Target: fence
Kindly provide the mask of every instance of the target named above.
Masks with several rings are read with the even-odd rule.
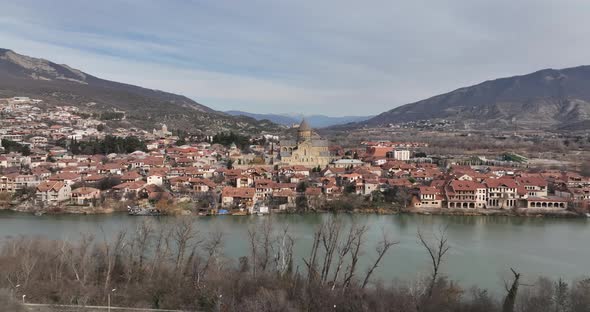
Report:
[[[85,312],[104,312],[108,311],[117,312],[187,312],[180,310],[157,309],[139,308],[120,307],[110,306],[110,311],[108,306],[90,306],[68,305],[35,304],[31,303],[26,303],[28,304],[23,304],[32,312],[72,312],[76,311]]]

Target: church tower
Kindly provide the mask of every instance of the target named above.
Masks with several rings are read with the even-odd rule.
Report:
[[[310,140],[312,137],[312,129],[309,125],[305,119],[303,119],[298,129],[298,142],[304,142]]]
[[[303,119],[297,130],[297,140],[281,140],[280,155],[281,164],[304,166],[310,168],[325,167],[330,163],[331,159],[329,151],[329,142],[320,138],[312,129],[305,119]]]

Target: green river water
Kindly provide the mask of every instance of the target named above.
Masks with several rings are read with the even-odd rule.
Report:
[[[416,279],[429,273],[429,259],[427,253],[418,243],[416,236],[418,228],[428,234],[436,231],[441,227],[448,226],[448,235],[451,248],[443,268],[444,274],[466,287],[476,285],[495,291],[501,291],[503,277],[509,277],[509,268],[513,267],[522,273],[525,281],[532,282],[540,275],[556,278],[562,277],[569,280],[589,275],[588,261],[590,257],[590,220],[582,219],[519,218],[513,217],[453,216],[398,215],[339,215],[343,222],[369,225],[361,272],[374,257],[374,247],[381,238],[383,229],[400,244],[393,247],[373,277],[384,281]],[[102,236],[102,231],[113,234],[120,229],[133,230],[145,217],[132,217],[125,214],[103,215],[53,215],[37,216],[22,213],[0,212],[0,239],[22,235],[58,239],[77,239],[80,233],[93,233]],[[247,231],[250,226],[259,226],[266,217],[271,219],[276,230],[288,225],[290,234],[296,239],[295,248],[296,260],[308,256],[314,229],[331,215],[326,214],[286,215],[279,214],[268,216],[238,216],[192,217],[202,236],[216,230],[224,233],[224,255],[237,261],[238,257],[248,255]],[[152,218],[155,223],[173,222],[175,217]]]

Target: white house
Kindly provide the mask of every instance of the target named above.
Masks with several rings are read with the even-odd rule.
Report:
[[[55,181],[45,181],[37,186],[36,199],[44,203],[54,205],[62,202],[71,200],[71,187],[63,182]]]
[[[160,186],[163,185],[163,176],[158,174],[153,174],[147,177],[147,185],[152,184]]]
[[[337,160],[332,163],[333,167],[338,168],[356,167],[361,166],[364,164],[363,161],[356,159],[341,159]]]
[[[393,158],[396,160],[406,161],[410,159],[410,151],[408,150],[394,150],[393,153]]]

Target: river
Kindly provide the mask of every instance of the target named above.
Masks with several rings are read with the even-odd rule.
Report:
[[[408,280],[427,275],[429,271],[429,258],[424,248],[419,245],[416,235],[418,228],[425,233],[432,233],[448,225],[448,235],[451,248],[442,270],[445,274],[465,287],[476,285],[498,292],[503,288],[503,278],[510,277],[509,270],[511,266],[522,273],[526,283],[532,283],[540,275],[556,278],[562,277],[569,281],[590,274],[587,263],[590,258],[590,221],[585,219],[561,219],[488,216],[448,216],[355,214],[338,216],[346,223],[368,224],[370,228],[367,234],[363,269],[373,257],[375,244],[382,238],[382,228],[399,244],[393,247],[374,276],[387,282],[395,279]],[[56,239],[76,239],[80,233],[93,233],[102,237],[102,230],[109,235],[123,229],[133,230],[138,223],[148,217],[130,217],[125,214],[105,215],[53,215],[37,216],[22,213],[0,212],[0,239],[22,235]],[[249,216],[192,217],[201,234],[219,230],[224,233],[224,256],[234,259],[248,254],[247,230],[251,226],[257,226],[266,218],[271,218],[275,228],[281,228],[288,225],[290,234],[296,239],[295,252],[297,259],[308,256],[314,229],[330,215],[324,214],[286,215],[278,214],[264,217]],[[153,218],[156,223],[170,223],[175,217]]]

